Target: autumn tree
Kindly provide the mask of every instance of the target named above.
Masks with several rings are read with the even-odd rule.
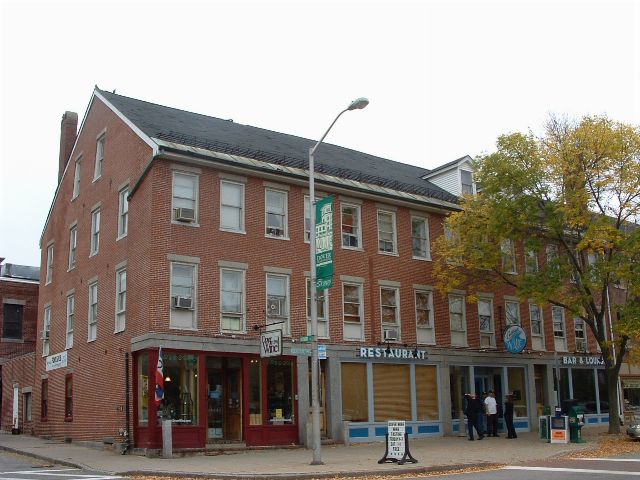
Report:
[[[505,285],[521,298],[563,307],[567,318],[580,317],[588,325],[600,348],[605,366],[610,415],[609,433],[620,431],[617,389],[620,367],[630,349],[629,340],[640,336],[640,130],[634,126],[613,121],[605,117],[587,117],[574,122],[551,116],[541,137],[519,133],[504,135],[498,138],[496,151],[479,157],[474,162],[474,177],[480,193],[463,197],[460,211],[449,216],[445,226],[445,234],[436,244],[437,258],[436,273],[441,289],[465,288],[471,293]],[[516,268],[511,264],[513,247],[523,261]],[[609,324],[613,325],[613,337],[609,332]]]

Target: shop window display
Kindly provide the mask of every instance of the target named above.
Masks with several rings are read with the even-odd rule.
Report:
[[[528,417],[527,408],[527,386],[525,372],[524,368],[516,367],[510,367],[508,370],[508,385],[510,392],[513,396],[514,402],[514,415],[517,417]]]
[[[289,360],[270,360],[267,369],[267,383],[268,387],[267,400],[267,405],[269,416],[269,423],[273,425],[290,424],[294,423],[294,416],[293,401],[294,397],[293,388],[292,362]]]
[[[162,419],[171,419],[174,424],[197,425],[198,421],[198,359],[197,355],[176,354],[163,352],[164,390],[164,397],[158,409],[158,417]]]
[[[139,354],[137,361],[138,382],[138,424],[141,426],[148,426],[149,392],[149,356],[147,352]]]

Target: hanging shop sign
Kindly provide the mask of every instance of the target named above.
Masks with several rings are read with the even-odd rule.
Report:
[[[511,353],[521,353],[526,346],[527,342],[527,337],[526,333],[522,327],[518,325],[510,325],[506,330],[504,334],[504,342],[506,350]]]
[[[46,371],[50,371],[58,369],[67,367],[67,351],[63,351],[63,352],[53,355],[46,357]]]
[[[427,351],[424,350],[404,348],[366,347],[359,347],[358,351],[361,358],[382,358],[405,359],[414,359],[423,360],[427,358]]]
[[[282,355],[282,330],[271,330],[273,331],[262,332],[260,340],[260,356],[264,358],[278,356]]]
[[[586,356],[562,356],[562,365],[593,365],[597,366],[600,365],[604,365],[604,361],[602,357]]]
[[[316,217],[315,232],[316,254],[316,288],[318,292],[333,287],[333,275],[334,271],[333,258],[333,196],[328,196],[316,202]]]

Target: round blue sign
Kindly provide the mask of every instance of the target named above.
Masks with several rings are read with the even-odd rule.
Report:
[[[504,334],[504,343],[507,351],[513,353],[521,353],[526,346],[527,342],[527,336],[524,330],[521,326],[517,325],[512,325],[507,328]]]

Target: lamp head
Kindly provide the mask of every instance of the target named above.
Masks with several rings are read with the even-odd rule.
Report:
[[[369,104],[369,100],[367,98],[361,97],[352,101],[347,110],[363,109],[364,108]]]

